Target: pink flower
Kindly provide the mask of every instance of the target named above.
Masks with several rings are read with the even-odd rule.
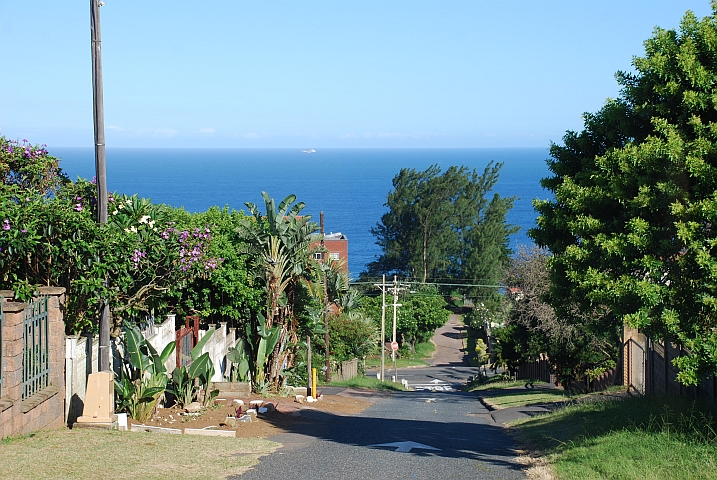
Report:
[[[8,230],[10,230],[11,226],[9,220],[5,219],[7,220],[4,220],[2,228],[7,231]]]

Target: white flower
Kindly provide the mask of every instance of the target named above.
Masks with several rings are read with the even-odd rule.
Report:
[[[155,221],[156,220],[151,220],[148,222],[150,227],[154,227]]]
[[[118,204],[118,208],[121,209],[125,208],[124,207],[124,205],[122,204]]]
[[[118,210],[114,210],[112,213],[112,215],[116,215],[118,212]]]
[[[130,229],[131,231],[136,233],[137,232],[137,228],[135,226],[131,226]]]
[[[140,218],[139,223],[147,223],[147,222],[151,217],[149,215],[145,215]]]
[[[124,230],[127,234],[128,232],[129,234],[130,230],[129,228],[125,228]]]
[[[130,199],[128,199],[124,202],[128,205],[132,205],[132,203]]]

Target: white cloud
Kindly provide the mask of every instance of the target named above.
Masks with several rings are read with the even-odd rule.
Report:
[[[204,134],[212,134],[216,132],[217,131],[213,128],[209,127],[204,127],[206,128],[201,128],[199,131]]]

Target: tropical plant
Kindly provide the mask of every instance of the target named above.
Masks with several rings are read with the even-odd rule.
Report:
[[[124,341],[124,352],[120,374],[115,376],[116,407],[118,411],[126,411],[130,417],[138,421],[143,422],[150,418],[154,411],[158,401],[164,394],[168,379],[165,363],[173,352],[175,347],[175,341],[170,342],[159,355],[153,347],[145,338],[137,326],[130,324],[126,325]]]
[[[253,203],[246,204],[252,216],[244,224],[247,246],[258,277],[265,287],[265,310],[254,315],[246,328],[247,339],[251,345],[251,363],[255,373],[252,377],[254,384],[263,388],[270,384],[277,390],[280,381],[281,371],[291,353],[288,347],[297,345],[298,322],[295,309],[296,291],[302,279],[310,276],[311,264],[309,249],[317,224],[310,221],[311,217],[298,215],[304,207],[304,202],[297,202],[294,195],[287,196],[277,208],[274,201],[266,192],[262,192],[265,204],[265,215],[261,214]]]
[[[209,384],[215,372],[213,363],[208,352],[202,353],[202,349],[215,331],[213,327],[200,339],[190,353],[192,361],[188,366],[182,366],[176,367],[172,373],[172,383],[166,391],[174,395],[176,403],[183,408],[188,404],[198,400],[201,391],[205,392],[203,403],[205,407],[209,405],[218,394],[218,390],[209,391]]]

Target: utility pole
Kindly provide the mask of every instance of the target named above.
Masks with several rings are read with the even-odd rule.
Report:
[[[380,339],[381,349],[381,362],[380,379],[382,382],[385,381],[385,321],[386,299],[386,279],[384,274],[382,278],[382,284],[374,284],[374,286],[380,288],[382,292],[382,306],[381,329],[381,335]]]
[[[100,0],[90,0],[91,33],[92,70],[95,158],[97,193],[98,224],[107,224],[107,196],[105,150],[103,92],[101,51],[100,6],[105,4]],[[110,310],[105,298],[100,300],[99,313],[99,371],[109,371],[109,349],[110,339],[109,332]]]
[[[393,318],[393,326],[392,343],[397,341],[396,337],[397,329],[396,322],[397,324],[397,308],[402,305],[398,305],[398,287],[397,278],[394,274],[393,287]],[[396,350],[392,350],[392,359],[394,363],[394,376],[395,380],[398,380]]]

